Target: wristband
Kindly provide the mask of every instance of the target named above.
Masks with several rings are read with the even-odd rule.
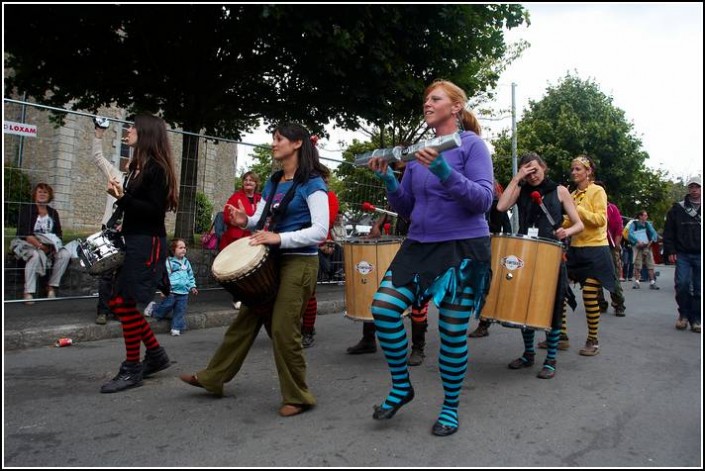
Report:
[[[375,175],[383,181],[386,187],[387,191],[391,193],[396,191],[398,187],[398,182],[393,172],[390,167],[387,167],[387,170],[385,174],[375,170]]]
[[[429,170],[437,176],[438,176],[441,181],[445,181],[449,177],[451,173],[451,168],[441,153],[429,166]]]

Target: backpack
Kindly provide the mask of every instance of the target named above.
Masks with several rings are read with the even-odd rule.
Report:
[[[623,230],[622,233],[622,240],[625,246],[630,247],[631,247],[631,243],[629,241],[629,231],[631,226],[634,221],[634,219],[632,219],[625,225]]]

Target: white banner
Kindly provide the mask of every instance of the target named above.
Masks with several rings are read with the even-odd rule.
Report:
[[[37,127],[34,125],[24,123],[20,123],[9,121],[4,121],[3,131],[4,133],[13,134],[29,137],[37,137]]]

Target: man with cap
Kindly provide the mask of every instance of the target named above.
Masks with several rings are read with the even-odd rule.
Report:
[[[692,332],[701,333],[701,179],[700,175],[689,178],[687,185],[688,192],[682,201],[674,203],[667,214],[665,227],[663,235],[664,253],[670,263],[676,263],[675,280],[676,300],[678,307],[679,316],[675,326],[678,330],[685,330],[690,322]]]

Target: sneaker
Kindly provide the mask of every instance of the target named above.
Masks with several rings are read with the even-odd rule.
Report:
[[[601,313],[605,313],[608,311],[609,305],[607,302],[601,302],[603,303],[599,303],[599,309]]]
[[[640,289],[640,282],[637,280],[635,280],[632,287],[634,289]]]
[[[53,287],[49,287],[47,293],[47,298],[56,298],[56,292],[54,288]]]
[[[170,334],[171,332],[171,336],[180,336],[181,334],[180,330],[175,329],[171,329]]]
[[[599,354],[599,344],[597,340],[588,339],[586,342],[585,347],[579,351],[579,354],[583,356],[594,356]]]
[[[315,333],[315,329],[311,331],[306,331],[302,332],[302,344],[303,348],[309,348],[313,345],[315,341],[314,337]]]
[[[145,307],[144,311],[144,315],[147,317],[148,317],[152,316],[154,308],[156,304],[154,301],[152,301]]]
[[[121,364],[119,372],[113,379],[101,387],[101,393],[113,393],[140,386],[143,384],[143,367],[141,363],[130,363],[126,361]]]
[[[420,366],[423,362],[425,357],[424,348],[412,347],[411,353],[408,359],[408,366]]]
[[[103,313],[98,313],[96,319],[96,324],[101,325],[103,325],[107,324],[107,314]]]
[[[687,327],[688,323],[687,319],[683,318],[679,318],[676,323],[675,326],[676,329],[681,330],[685,330]]]
[[[654,283],[656,282],[652,282],[651,284],[650,282],[650,289],[653,290],[658,290],[661,288]]]
[[[518,369],[530,367],[534,364],[535,353],[527,353],[525,352],[523,356],[514,360],[508,364],[508,369]]]
[[[691,326],[691,330],[696,333],[701,333],[701,325],[698,321]]]
[[[564,351],[569,349],[570,348],[569,339],[568,337],[562,334],[559,340],[557,348],[560,350]],[[543,341],[538,343],[538,347],[542,349],[547,349],[547,341]]]
[[[554,377],[556,372],[556,360],[545,360],[542,370],[536,376],[541,379],[550,379]]]
[[[624,317],[625,315],[625,309],[623,308],[617,308],[619,309],[615,309],[615,315],[618,317]]]
[[[36,303],[33,300],[33,294],[31,293],[24,293],[23,297],[25,306],[26,305],[32,305]]]
[[[171,366],[171,362],[163,347],[160,347],[146,351],[145,357],[143,363],[143,370],[142,377],[146,378],[158,372],[168,368]]]

